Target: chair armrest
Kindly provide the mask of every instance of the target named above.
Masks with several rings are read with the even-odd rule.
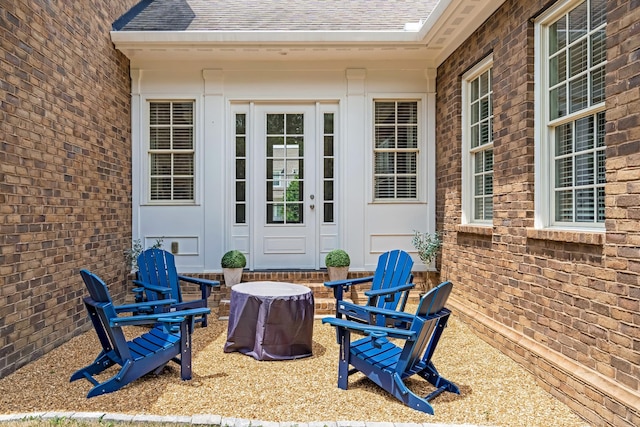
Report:
[[[350,279],[324,282],[324,286],[334,288],[338,286],[349,286],[368,282],[372,281],[374,276],[366,276],[368,277]]]
[[[363,306],[351,303],[345,301],[341,301],[339,307],[340,312],[344,312],[344,314],[349,314],[346,310],[350,307],[357,308],[357,312],[366,313],[369,315],[376,315],[383,316],[386,318],[396,319],[401,321],[410,323],[415,319],[415,315],[408,313],[400,311],[386,309],[373,306]]]
[[[179,279],[187,282],[202,285],[200,286],[218,287],[220,286],[220,282],[215,280],[211,280],[205,279],[186,276],[181,275],[177,275]]]
[[[186,310],[163,313],[143,315],[139,315],[124,317],[118,317],[110,319],[109,322],[111,327],[131,326],[138,325],[154,324],[158,322],[173,323],[180,323],[186,319],[194,316],[211,313],[209,308],[199,308]]]
[[[114,306],[116,313],[129,312],[134,312],[146,308],[152,308],[157,306],[161,306],[170,305],[177,303],[177,300],[173,299],[163,299],[159,300],[144,302],[127,304]]]
[[[385,295],[400,292],[407,290],[413,289],[416,285],[412,283],[408,283],[406,284],[389,288],[374,290],[369,290],[364,292],[365,296],[369,297]]]
[[[170,295],[171,293],[171,288],[154,285],[143,281],[137,280],[133,280],[132,282],[137,285],[142,287],[145,289],[153,291],[161,294]]]
[[[321,320],[323,324],[327,323],[334,327],[347,329],[362,334],[371,336],[374,338],[378,338],[382,336],[387,336],[391,338],[395,338],[409,340],[414,340],[417,332],[403,329],[375,326],[332,317],[326,317]]]

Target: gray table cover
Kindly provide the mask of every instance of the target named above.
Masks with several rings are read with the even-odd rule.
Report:
[[[258,360],[286,360],[312,356],[312,343],[314,308],[314,295],[308,287],[289,283],[265,281],[267,282],[247,282],[233,286],[231,290],[230,311],[228,325],[227,340],[224,347],[224,353],[236,351],[253,357]]]

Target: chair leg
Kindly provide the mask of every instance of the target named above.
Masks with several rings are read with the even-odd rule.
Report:
[[[437,388],[443,391],[448,391],[453,393],[460,394],[460,391],[457,385],[441,376],[432,362],[429,362],[426,368],[417,374],[426,380]],[[434,397],[436,396],[430,396],[430,399]]]
[[[208,325],[208,317],[205,313],[202,317],[202,327],[207,327]]]
[[[70,382],[80,379],[91,377],[102,372],[115,364],[115,362],[110,358],[108,354],[103,351],[101,352],[92,364],[78,370],[70,377]]]
[[[407,388],[400,378],[400,377],[397,373],[393,375],[393,383],[392,390],[389,390],[394,396],[405,404],[413,409],[432,415],[435,413],[433,408],[426,399],[419,396]]]
[[[338,386],[340,389],[347,390],[348,386],[349,367],[350,349],[350,331],[347,329],[337,328],[338,340],[340,344],[340,348],[338,372]]]
[[[180,323],[180,345],[181,353],[180,357],[181,373],[181,380],[190,380],[192,376],[192,367],[191,338],[191,331],[192,327],[189,320],[186,320]]]

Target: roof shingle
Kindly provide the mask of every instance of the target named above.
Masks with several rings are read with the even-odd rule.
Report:
[[[405,23],[415,23],[426,20],[437,4],[439,0],[230,0],[144,0],[113,24],[114,30],[119,31],[404,31]]]

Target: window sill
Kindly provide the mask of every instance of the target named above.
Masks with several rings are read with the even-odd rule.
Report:
[[[486,226],[482,225],[460,224],[456,226],[456,231],[460,233],[464,233],[480,235],[487,236],[492,236],[493,227],[489,225]]]
[[[546,240],[591,245],[602,245],[605,240],[605,233],[603,232],[578,230],[564,230],[527,228],[527,239]]]

